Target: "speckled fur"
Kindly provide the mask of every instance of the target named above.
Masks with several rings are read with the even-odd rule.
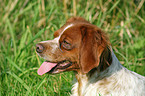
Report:
[[[89,76],[88,78],[87,74],[83,75],[79,74],[76,74],[79,76],[80,80],[79,82],[81,82],[81,87],[77,81],[73,86],[72,92],[72,96],[141,96],[145,96],[145,78],[142,76],[134,72],[130,71],[121,65],[120,63],[113,52],[112,50],[112,56],[113,60],[111,66],[107,68],[107,69],[100,73],[97,72],[97,69],[90,78]],[[80,95],[78,94],[78,88],[82,89],[80,91]]]
[[[103,32],[97,27],[89,23],[89,22],[82,18],[78,17],[74,17],[69,19],[64,26],[57,30],[54,34],[55,39],[41,42],[39,44],[44,47],[44,48],[43,52],[38,52],[38,56],[39,55],[48,61],[55,62],[59,62],[64,60],[68,60],[74,63],[70,67],[63,69],[58,69],[53,72],[54,73],[58,73],[66,71],[75,71],[76,73],[76,81],[72,89],[72,96],[145,96],[145,77],[142,76],[134,72],[130,71],[121,65],[111,48],[110,49],[108,48],[109,44],[108,40]],[[72,45],[71,50],[65,50],[68,48],[63,47],[61,48],[60,44],[63,44],[64,39],[70,41],[68,42]],[[104,58],[99,58],[102,56]],[[108,51],[103,51],[103,50],[107,50]],[[111,57],[113,58],[108,58]]]

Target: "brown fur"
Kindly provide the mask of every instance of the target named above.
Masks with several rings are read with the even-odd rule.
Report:
[[[92,69],[98,66],[100,62],[100,58],[102,55],[102,58],[108,58],[107,56],[109,55],[105,54],[107,55],[106,57],[101,53],[106,52],[110,50],[106,50],[109,45],[108,40],[107,42],[106,37],[103,33],[99,28],[92,26],[94,27],[88,26],[84,26],[80,29],[82,29],[82,35],[83,33],[82,40],[82,44],[80,54],[80,63],[82,68],[82,72],[85,73],[87,73]],[[110,63],[111,65],[111,62],[107,62]],[[103,66],[105,64],[104,62]],[[109,59],[105,59],[107,60]],[[107,65],[106,67],[108,67]],[[111,56],[110,57],[111,59]]]
[[[75,71],[83,73],[87,73],[94,68],[98,67],[98,65],[101,69],[99,70],[101,71],[107,68],[111,62],[111,56],[108,60],[108,56],[110,55],[109,50],[108,48],[109,44],[108,40],[104,33],[97,27],[91,24],[87,21],[84,19],[80,17],[74,17],[67,20],[66,24],[59,29],[54,33],[54,37],[56,38],[57,37],[61,34],[62,30],[71,23],[72,23],[75,25],[71,27],[64,31],[59,40],[59,44],[60,50],[59,48],[57,49],[56,50],[55,54],[53,54],[48,50],[52,50],[51,45],[53,45],[53,43],[52,42],[48,43],[41,43],[44,47],[45,48],[44,52],[39,55],[45,54],[45,56],[50,55],[53,59],[54,57],[53,62],[56,62],[61,61],[66,59],[71,61],[75,63],[69,68],[66,69],[69,70],[73,70],[73,68],[74,68]],[[77,66],[80,68],[76,68],[72,67],[73,66]],[[100,57],[103,58],[103,59],[100,59]],[[101,60],[101,64],[100,65],[100,60]],[[103,61],[105,58],[105,62]]]
[[[37,49],[38,54],[49,62],[57,64],[54,70],[51,70],[51,73],[58,73],[66,71],[75,71],[76,75],[77,81],[74,86],[72,92],[73,92],[73,96],[81,96],[85,95],[90,96],[100,95],[101,92],[101,96],[109,96],[113,95],[118,96],[144,96],[145,92],[144,93],[145,85],[145,81],[144,77],[141,76],[128,70],[122,66],[121,65],[110,47],[110,44],[108,39],[104,32],[99,28],[80,17],[74,17],[67,20],[66,24],[56,31],[54,34],[55,39],[53,40],[49,40],[44,42],[40,42],[37,48],[38,50]],[[66,63],[60,63],[64,61]],[[140,87],[136,88],[138,86],[142,86]],[[64,65],[68,65],[67,67]]]

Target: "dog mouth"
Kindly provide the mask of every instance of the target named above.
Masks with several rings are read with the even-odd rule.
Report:
[[[37,75],[42,75],[46,73],[58,73],[58,69],[60,71],[62,71],[66,69],[72,65],[72,62],[68,60],[62,60],[64,61],[56,62],[51,62],[47,61],[43,62],[41,66],[40,67],[37,72],[39,74]]]

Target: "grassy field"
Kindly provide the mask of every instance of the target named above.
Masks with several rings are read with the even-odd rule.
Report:
[[[68,96],[71,92],[72,81],[74,77],[73,72],[67,72],[55,75],[50,75],[46,74],[42,76],[37,75],[37,70],[41,64],[44,60],[38,57],[35,51],[35,46],[39,41],[53,39],[53,35],[54,31],[61,27],[69,17],[74,16],[79,16],[83,17],[87,20],[104,30],[108,35],[112,44],[113,49],[118,58],[123,65],[129,69],[138,73],[145,76],[145,0],[0,0],[0,62],[0,96]]]

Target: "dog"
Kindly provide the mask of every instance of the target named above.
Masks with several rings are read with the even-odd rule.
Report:
[[[104,32],[99,28],[80,17],[73,17],[69,19],[68,19],[66,23],[59,29],[54,33],[54,38],[53,40],[43,41],[37,44],[36,47],[36,51],[40,57],[44,58],[46,60],[40,67],[37,71],[39,75],[42,75],[46,73],[54,74],[66,71],[74,71],[76,75],[76,82],[73,86],[72,91],[72,96],[145,96],[145,77],[142,76],[134,72],[130,71],[121,65],[114,53],[112,49],[108,38]]]

